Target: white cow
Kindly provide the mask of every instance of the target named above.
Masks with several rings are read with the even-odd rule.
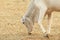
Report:
[[[52,19],[52,12],[55,11],[60,11],[60,0],[31,0],[30,4],[28,8],[28,10],[25,15],[22,19],[24,19],[22,21],[25,22],[23,21],[25,18],[26,20],[26,15],[32,12],[34,7],[34,4],[38,9],[39,7],[39,11],[38,24],[39,24],[41,28],[43,33],[49,34],[51,29]],[[48,15],[48,25],[47,30],[45,30],[42,24],[42,22],[44,15],[48,14],[46,15]],[[29,33],[33,30],[29,28],[30,29]],[[29,17],[28,20],[30,21]],[[32,27],[31,26],[31,28],[32,28]]]

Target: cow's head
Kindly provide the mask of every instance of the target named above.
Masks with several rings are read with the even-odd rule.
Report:
[[[21,21],[26,27],[34,25],[33,24],[33,23],[30,18],[24,17],[21,19]]]
[[[25,19],[27,18],[23,17],[22,16],[21,22],[24,24],[26,20]]]

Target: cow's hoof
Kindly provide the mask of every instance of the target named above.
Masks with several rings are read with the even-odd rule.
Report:
[[[28,35],[31,35],[33,33],[28,33]]]
[[[24,24],[26,22],[21,22]]]
[[[49,35],[47,34],[45,34],[44,37],[49,38]]]

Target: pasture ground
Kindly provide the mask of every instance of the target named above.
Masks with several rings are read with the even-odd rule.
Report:
[[[49,35],[49,39],[43,36],[43,34],[37,23],[35,23],[34,27],[32,32],[32,35],[29,36],[27,33],[27,30],[26,27],[20,21],[25,12],[27,10],[27,7],[29,3],[29,0],[0,0],[0,40],[60,40],[60,13],[59,12],[53,12],[53,24],[52,24],[52,27],[51,27],[52,29],[51,29],[51,34]],[[44,24],[44,26],[46,26],[46,18],[45,18],[45,21],[43,20],[43,24]],[[46,27],[45,28],[46,28]]]

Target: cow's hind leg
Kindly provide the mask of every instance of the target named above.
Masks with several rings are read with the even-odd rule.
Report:
[[[52,10],[50,10],[46,12],[48,16],[48,23],[47,30],[45,31],[47,31],[45,36],[48,37],[49,37],[48,34],[50,34],[51,29],[52,19]]]
[[[52,21],[52,17],[53,19],[52,14],[52,12],[49,12],[48,15],[48,23],[47,30],[47,34],[50,34],[51,27]]]

